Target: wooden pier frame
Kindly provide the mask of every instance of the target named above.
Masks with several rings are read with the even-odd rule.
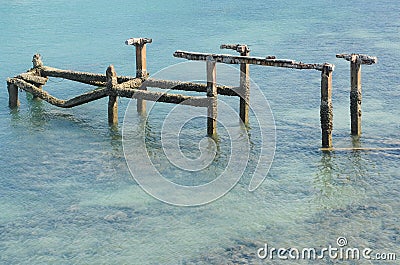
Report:
[[[148,74],[146,66],[146,44],[151,43],[153,39],[143,38],[131,38],[124,43],[136,46],[136,77],[117,75],[113,65],[109,66],[104,74],[90,73],[59,69],[43,65],[40,55],[36,54],[33,58],[33,67],[25,73],[7,79],[7,85],[9,96],[9,105],[13,108],[19,106],[18,93],[18,88],[30,93],[35,97],[42,99],[53,105],[64,108],[71,108],[103,98],[108,96],[108,121],[110,125],[118,124],[118,101],[119,97],[133,98],[138,99],[138,112],[145,112],[145,100],[187,105],[207,108],[207,135],[214,136],[217,132],[217,113],[218,95],[240,96],[240,118],[244,123],[248,123],[249,116],[250,82],[249,64],[297,69],[311,69],[321,71],[321,98],[320,113],[322,136],[322,147],[327,148],[332,147],[333,112],[332,107],[332,73],[334,69],[334,65],[328,63],[322,64],[308,64],[292,60],[278,59],[274,56],[260,57],[250,57],[250,51],[246,45],[236,44],[223,44],[219,48],[232,49],[240,53],[239,56],[232,55],[200,53],[176,51],[173,56],[190,60],[200,60],[206,62],[206,68],[207,84],[171,80],[160,80],[148,78]],[[67,100],[58,99],[42,89],[47,82],[49,77],[61,78],[95,86],[93,90]],[[239,87],[217,85],[216,63],[239,64],[241,69]],[[148,87],[198,92],[205,92],[206,96],[199,97],[148,91]],[[358,56],[355,63],[370,63],[366,57]]]
[[[361,108],[362,100],[361,72],[361,64],[371,65],[377,63],[377,57],[361,54],[336,54],[336,58],[342,58],[350,62],[350,81],[351,85],[350,94],[350,105],[351,127],[351,134],[354,136],[361,136],[362,130],[362,112]]]
[[[142,63],[140,67],[143,71],[136,73],[141,77],[117,76],[116,72],[113,65],[109,66],[104,74],[100,74],[59,69],[43,65],[40,54],[35,54],[33,58],[33,67],[29,71],[7,79],[7,85],[9,96],[9,107],[14,108],[19,106],[18,93],[18,89],[22,89],[36,97],[41,99],[55,106],[63,108],[70,108],[91,102],[108,96],[108,121],[110,125],[114,125],[118,123],[118,97],[133,98],[139,100],[146,100],[208,108],[210,115],[213,119],[209,121],[211,130],[215,135],[216,131],[216,103],[218,93],[231,96],[237,96],[233,87],[223,86],[217,86],[215,78],[215,62],[214,65],[214,71],[210,67],[210,73],[214,72],[210,77],[210,83],[206,84],[171,80],[163,80],[149,79],[145,64]],[[60,99],[51,95],[41,88],[47,83],[49,77],[56,77],[94,86],[97,88],[67,100]],[[150,87],[201,92],[207,93],[209,97],[186,96],[179,94],[172,94],[143,90],[142,87]],[[149,40],[140,38],[144,43],[149,43]]]
[[[249,64],[297,69],[311,69],[321,71],[321,95],[320,116],[322,135],[322,147],[327,148],[332,147],[333,114],[332,99],[332,73],[334,70],[334,65],[329,63],[319,64],[308,64],[292,60],[278,59],[274,56],[269,56],[265,58],[244,55],[246,51],[244,45],[240,45],[224,44],[219,48],[232,49],[241,52],[240,56],[221,54],[213,54],[182,51],[178,50],[174,54],[175,57],[191,60],[208,61],[212,58],[214,62],[229,64],[240,64],[245,71],[241,71],[240,91],[247,91],[247,79],[249,77],[247,68]],[[248,119],[248,108],[246,112],[246,108],[249,105],[241,104],[242,111],[240,116],[242,120]],[[244,93],[249,95],[249,91]],[[246,102],[246,98],[242,100]]]
[[[250,69],[249,64],[241,63],[240,66],[240,83],[239,87],[240,99],[239,114],[240,118],[244,124],[248,124],[249,119],[250,87]],[[222,44],[219,49],[231,49],[239,52],[241,56],[250,56],[250,50],[247,45],[241,44]]]
[[[146,78],[148,75],[147,71],[146,54],[146,44],[148,43],[152,43],[152,39],[150,38],[131,38],[127,40],[126,40],[125,44],[128,45],[134,45],[136,50],[136,77],[139,78]],[[142,99],[138,99],[137,102],[137,111],[140,113],[145,113],[146,109],[146,103],[147,102]],[[141,89],[146,90],[146,87],[142,87]]]

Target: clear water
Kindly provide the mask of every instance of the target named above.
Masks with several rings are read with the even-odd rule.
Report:
[[[1,79],[3,90],[0,94],[0,264],[183,264],[188,263],[225,264],[232,260],[228,250],[241,244],[255,251],[265,243],[279,247],[320,247],[335,243],[337,237],[345,236],[352,247],[369,247],[378,252],[399,252],[400,182],[398,167],[400,155],[399,118],[400,84],[398,80],[400,53],[400,4],[395,1],[258,1],[250,3],[241,1],[145,1],[41,1],[20,0],[16,1],[2,1],[0,11]],[[363,137],[354,144],[378,150],[321,152],[319,122],[319,72],[251,67],[251,77],[263,90],[270,103],[277,124],[277,145],[276,156],[266,180],[258,190],[252,193],[246,191],[249,179],[245,177],[229,194],[214,203],[202,207],[184,208],[167,205],[154,199],[141,190],[130,175],[123,156],[121,126],[110,128],[106,123],[107,100],[102,100],[69,110],[59,109],[20,93],[21,107],[17,110],[9,110],[5,79],[31,68],[32,54],[40,52],[46,65],[62,68],[103,73],[111,62],[119,74],[134,75],[134,50],[123,44],[126,38],[139,36],[154,38],[153,43],[148,46],[148,70],[153,72],[182,61],[171,56],[176,49],[216,53],[221,43],[247,43],[255,56],[273,55],[309,62],[331,62],[337,66],[333,76],[334,96],[334,146],[351,148],[353,141],[349,134],[349,62],[334,57],[337,52],[358,52],[378,56],[379,64],[363,67]],[[60,97],[67,98],[91,88],[52,78],[45,89]],[[121,99],[119,115],[121,122],[129,100]],[[248,259],[249,263],[259,263],[253,254]],[[155,129],[160,121],[154,116],[153,123]],[[192,123],[193,128],[202,127]]]

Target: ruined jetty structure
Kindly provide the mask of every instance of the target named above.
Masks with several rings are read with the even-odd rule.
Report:
[[[35,97],[44,100],[53,105],[63,108],[70,108],[103,98],[108,96],[108,123],[113,124],[118,124],[118,97],[132,98],[137,99],[137,112],[146,112],[146,100],[194,106],[207,108],[207,135],[212,136],[217,133],[217,115],[218,111],[217,100],[218,95],[234,96],[239,97],[239,117],[245,124],[249,122],[250,76],[249,65],[267,66],[300,69],[316,70],[321,72],[321,94],[320,115],[322,139],[322,148],[332,148],[333,111],[332,102],[332,74],[335,65],[329,63],[317,64],[308,64],[291,60],[276,59],[276,56],[258,57],[250,56],[250,51],[247,45],[235,44],[224,44],[219,47],[223,49],[230,49],[236,51],[239,55],[214,54],[180,51],[176,51],[173,56],[179,58],[206,62],[206,84],[190,82],[182,82],[178,80],[159,80],[150,78],[146,66],[146,45],[153,42],[151,38],[130,38],[124,44],[135,46],[136,54],[136,73],[135,77],[117,75],[112,64],[108,67],[105,74],[101,74],[63,70],[43,65],[40,54],[33,55],[33,68],[12,78],[7,78],[7,87],[9,95],[9,107],[14,108],[19,107],[18,88],[30,93]],[[337,58],[343,58],[351,62],[351,110],[352,134],[359,135],[361,131],[361,64],[371,64],[377,62],[377,58],[358,54],[338,54]],[[58,99],[42,89],[47,82],[49,77],[61,78],[95,86],[94,90],[67,100]],[[233,64],[240,64],[240,78],[238,87],[220,86],[216,84],[216,63]],[[170,94],[161,92],[147,91],[148,87],[186,91],[190,91],[206,93],[206,96],[188,96],[181,94]]]

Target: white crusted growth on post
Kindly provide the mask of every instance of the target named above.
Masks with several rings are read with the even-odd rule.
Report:
[[[146,58],[146,44],[148,43],[152,43],[152,39],[150,38],[130,38],[124,43],[127,45],[134,45],[136,49],[136,77],[139,78],[147,78],[148,76]],[[143,99],[138,99],[137,102],[137,112],[142,113],[146,111],[146,103]],[[144,87],[140,89],[146,90],[146,88]]]
[[[374,56],[368,56],[370,55],[351,53],[353,54],[346,54],[342,53],[344,54],[336,54],[337,59],[338,58],[342,58],[348,61],[352,62],[356,62],[362,64],[366,64],[368,65],[375,64],[378,62],[378,58]]]
[[[152,43],[152,39],[150,38],[131,38],[125,41],[126,46],[127,45],[143,45],[148,43]]]

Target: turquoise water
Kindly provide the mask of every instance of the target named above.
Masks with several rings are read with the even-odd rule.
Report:
[[[1,8],[0,55],[0,78],[3,82],[3,90],[0,94],[0,264],[224,264],[246,260],[249,264],[268,263],[257,259],[255,251],[265,243],[277,247],[323,247],[335,243],[338,236],[346,236],[351,247],[368,247],[377,252],[399,252],[400,177],[398,171],[400,153],[399,120],[400,84],[398,80],[400,52],[400,5],[395,1],[256,1],[251,4],[243,1],[200,1],[193,3],[182,1],[115,1],[28,1],[3,1]],[[153,73],[181,61],[171,55],[177,49],[204,52],[219,52],[218,48],[221,43],[247,43],[255,56],[274,55],[310,63],[327,61],[337,66],[333,76],[334,146],[343,148],[355,145],[374,149],[362,151],[337,151],[326,153],[320,151],[319,90],[320,74],[316,71],[300,71],[251,66],[251,77],[260,87],[269,101],[276,123],[277,145],[275,158],[266,180],[259,189],[252,193],[248,192],[249,171],[230,193],[213,203],[200,207],[186,208],[171,206],[158,201],[146,194],[131,177],[123,155],[122,138],[122,120],[129,100],[120,100],[118,127],[108,127],[106,119],[106,99],[68,110],[60,109],[20,93],[21,107],[17,110],[9,110],[5,79],[30,69],[32,54],[41,53],[45,64],[54,67],[103,73],[109,64],[114,64],[118,74],[134,75],[134,50],[123,43],[128,37],[152,37],[154,42],[148,46],[148,70]],[[335,53],[358,52],[378,56],[379,64],[363,67],[363,137],[359,140],[351,138],[349,115],[349,62],[335,58]],[[45,89],[63,99],[90,89],[86,86],[51,78]],[[155,114],[149,124],[156,132],[161,122]],[[251,129],[254,151],[259,143],[256,129]],[[204,126],[190,123],[188,128],[203,130]],[[156,154],[159,147],[155,137],[152,149]],[[221,159],[216,165],[216,172],[226,163]],[[332,264],[337,261],[323,260],[315,264]]]

